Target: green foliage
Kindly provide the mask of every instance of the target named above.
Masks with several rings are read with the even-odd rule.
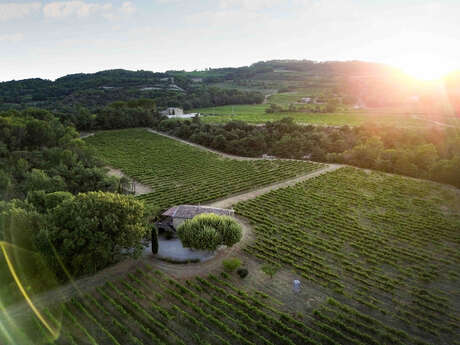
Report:
[[[62,121],[73,123],[78,129],[87,130],[98,128],[116,128],[141,126],[152,121],[152,115],[156,113],[156,105],[162,108],[170,106],[176,106],[188,109],[195,107],[204,107],[229,104],[248,104],[261,103],[263,99],[262,93],[251,91],[210,87],[206,84],[195,85],[189,77],[175,74],[156,73],[145,71],[110,70],[91,74],[74,74],[59,78],[54,82],[37,79],[30,79],[0,83],[0,110],[15,109],[21,109],[32,106],[59,111]]]
[[[60,191],[68,191],[72,193],[85,192],[93,190],[113,191],[116,187],[116,178],[107,177],[104,170],[98,167],[99,164],[86,144],[80,140],[74,128],[64,125],[48,111],[31,108],[21,112],[11,111],[0,114],[0,197],[7,200],[15,198],[24,199],[30,191],[42,191],[49,193]]]
[[[279,271],[280,267],[279,265],[269,264],[264,264],[261,268],[262,272],[263,272],[271,277],[269,278],[273,278],[274,275]]]
[[[100,132],[84,140],[95,149],[97,155],[109,165],[121,169],[127,175],[151,187],[155,192],[139,196],[138,198],[163,210],[168,207],[180,204],[196,204],[222,197],[305,174],[321,167],[321,165],[309,162],[293,161],[265,160],[244,161],[229,159],[223,159],[216,154],[203,151],[168,138],[148,132],[142,129],[131,129],[127,130]]]
[[[240,267],[242,263],[240,259],[236,258],[230,258],[229,259],[225,259],[222,263],[225,270],[229,272],[233,272],[234,271]]]
[[[237,274],[242,278],[245,278],[248,274],[249,273],[247,269],[245,268],[240,268],[237,270]]]
[[[158,231],[155,226],[152,226],[151,231],[151,244],[152,252],[154,255],[158,253],[159,246],[158,241]]]
[[[177,231],[178,235],[184,247],[207,250],[215,250],[220,245],[232,246],[240,241],[242,237],[242,228],[233,218],[226,216],[221,216],[213,214],[202,214],[195,216],[192,220],[187,220],[178,227]]]
[[[91,192],[84,194],[79,194],[75,198],[66,200],[50,211],[48,222],[40,232],[39,240],[41,251],[48,254],[49,261],[56,270],[60,269],[59,264],[62,263],[72,276],[78,276],[83,274],[94,273],[103,268],[118,261],[124,256],[138,257],[141,253],[143,248],[141,241],[146,235],[147,230],[143,221],[144,211],[143,204],[132,197],[109,193],[97,192]]]
[[[351,305],[358,303],[361,310],[393,322],[396,314],[404,330],[409,324],[411,333],[422,332],[436,337],[428,343],[443,343],[441,332],[451,332],[456,321],[455,298],[450,293],[452,278],[450,272],[459,270],[458,256],[459,246],[457,231],[460,227],[460,193],[455,189],[435,183],[347,167],[317,177],[288,188],[280,189],[246,202],[238,203],[235,207],[236,212],[252,221],[256,230],[256,241],[246,246],[246,251],[269,265],[282,265],[294,271],[310,283],[326,289],[328,295],[340,295],[341,302]],[[328,320],[323,312],[316,315],[322,322]],[[401,344],[417,343],[402,337]],[[370,342],[361,335],[355,334],[366,344]],[[378,345],[388,341],[376,341]],[[332,324],[338,325],[335,319]]]
[[[345,126],[337,128],[317,126],[304,126],[296,124],[292,118],[283,118],[279,121],[279,115],[274,122],[268,122],[263,126],[255,126],[239,121],[230,121],[223,125],[206,123],[206,118],[193,121],[175,121],[172,127],[162,127],[160,121],[159,128],[183,139],[229,153],[246,156],[259,156],[266,154],[284,158],[307,159],[350,164],[355,166],[428,179],[460,186],[460,181],[453,174],[460,161],[460,128],[434,128],[424,125],[419,128],[404,128],[393,126],[380,126],[370,123],[352,128]],[[398,123],[397,116],[393,116],[394,124]]]
[[[47,193],[43,190],[33,190],[28,192],[26,200],[29,204],[33,205],[39,212],[44,213],[56,207],[66,200],[69,200],[73,198],[73,195],[71,193],[62,191],[50,193]]]

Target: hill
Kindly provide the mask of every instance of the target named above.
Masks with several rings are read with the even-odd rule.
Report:
[[[83,107],[94,111],[113,102],[144,98],[153,99],[160,107],[179,106],[188,109],[194,107],[233,104],[259,103],[264,99],[260,93],[235,90],[222,90],[211,86],[195,84],[190,77],[144,71],[132,71],[117,69],[88,74],[74,74],[65,76],[54,81],[39,79],[30,79],[0,83],[0,110],[19,109],[30,107],[38,107],[66,113],[74,113]]]

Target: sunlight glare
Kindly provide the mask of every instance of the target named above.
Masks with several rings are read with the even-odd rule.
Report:
[[[399,61],[396,65],[409,75],[417,79],[425,81],[431,81],[440,79],[447,74],[452,70],[452,66],[447,63],[441,59],[435,56],[421,55],[407,57],[406,56]]]

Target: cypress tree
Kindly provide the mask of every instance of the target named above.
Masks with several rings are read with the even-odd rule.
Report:
[[[158,232],[155,226],[153,226],[151,232],[152,248],[152,252],[154,255],[158,253],[158,246],[159,248],[158,241]]]

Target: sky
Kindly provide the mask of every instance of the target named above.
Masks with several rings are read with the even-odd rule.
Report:
[[[460,67],[460,0],[242,0],[57,0],[0,0],[0,81],[38,77],[52,80],[70,73],[92,73],[102,70],[120,68],[135,70],[165,71],[173,69],[188,70],[233,66],[246,66],[258,61],[276,59],[306,59],[318,61],[335,60],[358,60],[388,63],[423,77],[435,76]]]

